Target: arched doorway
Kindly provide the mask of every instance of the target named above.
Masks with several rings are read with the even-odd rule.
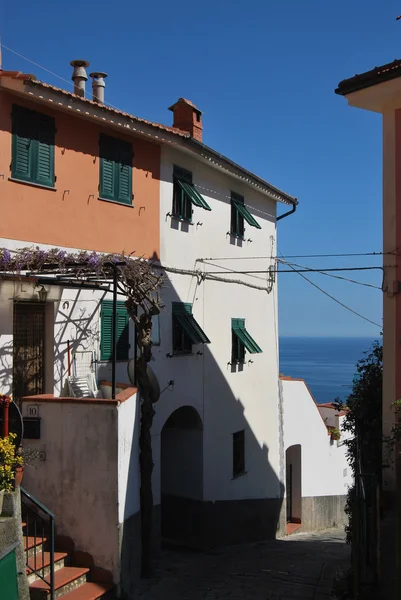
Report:
[[[286,451],[286,504],[287,526],[287,533],[291,533],[300,526],[302,519],[302,472],[301,449],[301,445],[297,444],[289,447]]]
[[[203,427],[201,419],[198,413],[193,407],[184,406],[172,413],[166,422],[161,433],[161,520],[162,538],[189,546],[200,547],[202,533],[201,518],[203,494]]]

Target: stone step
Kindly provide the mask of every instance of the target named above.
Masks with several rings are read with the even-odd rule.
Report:
[[[114,588],[113,584],[90,582],[88,582],[77,588],[63,596],[63,600],[97,600],[103,598],[106,600],[106,595]]]
[[[55,572],[55,599],[63,597],[69,592],[86,583],[87,579],[87,575],[89,572],[89,568],[71,567],[63,567]],[[47,600],[50,596],[50,585],[39,579],[30,585],[30,596],[31,600]]]
[[[43,551],[43,545],[47,542],[47,538],[38,537],[30,536],[23,536],[24,546],[24,550],[27,551],[28,549],[28,558],[32,557],[36,552],[36,556]]]
[[[50,572],[50,552],[41,552],[36,555],[36,566],[35,563],[35,557],[33,556],[29,558],[27,568],[27,576],[29,585],[30,584],[41,578],[33,572],[34,569],[39,572],[41,576],[49,580]],[[68,557],[68,553],[60,552],[54,552],[54,570],[56,571],[66,566],[65,562]]]

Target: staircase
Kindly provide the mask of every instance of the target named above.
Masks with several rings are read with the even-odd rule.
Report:
[[[54,600],[61,598],[68,600],[111,600],[115,598],[112,577],[110,572],[95,566],[92,556],[88,553],[75,550],[73,540],[66,536],[54,536],[54,516],[34,498],[21,488],[22,495],[23,533],[23,538],[26,562],[26,568],[31,600]],[[42,516],[45,511],[50,520]],[[33,510],[32,505],[38,510]],[[46,527],[50,521],[50,527]]]

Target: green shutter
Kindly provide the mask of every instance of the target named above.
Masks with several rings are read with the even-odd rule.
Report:
[[[114,160],[115,156],[115,148],[114,139],[104,135],[100,135],[100,196],[105,199],[111,200],[115,200],[115,194],[114,192],[116,184],[115,171],[115,164]]]
[[[26,181],[31,181],[33,146],[35,142],[35,134],[34,119],[30,118],[31,111],[18,106],[14,104],[12,112],[12,129],[13,133],[12,142],[12,177]]]
[[[38,138],[36,142],[36,153],[35,175],[35,181],[40,184],[53,187],[54,185],[54,151],[55,135],[54,120],[43,115],[38,121]]]
[[[113,301],[102,301],[101,308],[101,347],[100,360],[110,361],[112,358],[112,339],[113,317]],[[127,360],[129,356],[129,316],[124,302],[120,301],[117,304],[117,360]]]
[[[189,303],[179,303],[173,302],[173,319],[180,324],[182,328],[189,337],[193,344],[199,344],[210,343],[210,340],[192,315],[192,305]]]
[[[245,205],[238,201],[234,200],[233,201],[233,205],[234,204],[236,209],[239,213],[248,223],[250,225],[256,228],[261,229],[261,227],[254,217],[251,214],[245,206]]]
[[[245,327],[245,319],[232,319],[232,330],[235,335],[249,352],[253,354],[262,352],[262,350],[255,341],[250,335],[247,331]]]
[[[31,154],[30,150],[31,140],[29,137],[23,137],[20,133],[13,133],[12,146],[12,177],[18,179],[26,181],[30,181],[31,163]]]
[[[118,172],[118,200],[119,202],[131,205],[132,201],[132,147],[130,144],[120,141],[119,146],[119,160],[116,165]]]
[[[12,115],[13,128],[12,151],[12,177],[18,179],[51,187],[54,187],[54,155],[55,133],[55,123],[52,117],[14,105]]]
[[[100,197],[106,199],[125,204],[132,204],[132,145],[116,138],[107,136],[102,134],[100,137]]]
[[[127,312],[125,305],[123,308],[118,308],[117,313],[117,360],[128,360],[129,356],[129,316]]]
[[[187,183],[184,181],[178,180],[178,183],[183,191],[187,194],[191,201],[191,203],[206,210],[211,211],[211,208],[201,195],[192,184]]]

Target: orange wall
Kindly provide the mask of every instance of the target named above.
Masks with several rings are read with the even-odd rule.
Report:
[[[135,252],[135,255],[159,256],[160,146],[141,139],[120,135],[119,131],[97,125],[61,112],[53,111],[34,103],[29,103],[6,93],[0,93],[0,237],[67,247],[109,252]],[[44,189],[21,183],[10,181],[11,171],[11,111],[13,102],[55,117],[56,127],[55,165],[56,191]],[[132,142],[134,157],[133,180],[134,208],[99,200],[99,158],[98,139],[101,132]]]

